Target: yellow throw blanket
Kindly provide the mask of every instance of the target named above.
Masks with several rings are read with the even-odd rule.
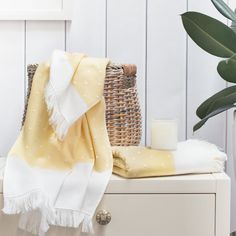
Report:
[[[113,147],[113,153],[114,163],[113,172],[117,174],[127,178],[156,176],[159,175],[159,176],[166,175],[170,175],[175,173],[175,168],[172,153],[164,151],[160,151],[154,150],[144,147],[129,146],[131,147]]]
[[[80,223],[83,223],[82,231],[87,232],[92,232],[92,225],[91,221],[96,208],[103,195],[112,171],[112,155],[105,123],[105,104],[103,96],[103,88],[108,59],[89,58],[81,54],[71,54],[60,51],[55,51],[50,62],[40,64],[35,74],[29,101],[25,124],[16,142],[10,151],[7,160],[4,179],[4,207],[3,211],[7,214],[21,214],[19,227],[35,234],[44,235],[50,225],[56,225],[74,227],[79,227]]]
[[[112,147],[114,161],[113,172],[114,173],[126,178],[135,178],[157,176],[163,176],[183,174],[196,173],[203,173],[220,172],[224,170],[224,163],[226,159],[226,154],[218,150],[218,149],[215,145],[208,143],[204,141],[194,140],[189,140],[182,142],[178,143],[176,151],[161,151],[155,150],[145,147],[129,146],[131,147]]]

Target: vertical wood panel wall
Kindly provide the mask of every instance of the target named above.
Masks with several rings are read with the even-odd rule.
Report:
[[[233,174],[233,169],[232,116],[232,112],[217,117],[209,121],[200,131],[193,135],[192,128],[197,119],[195,112],[197,106],[209,96],[227,86],[218,76],[216,70],[218,59],[204,52],[189,39],[188,40],[182,26],[180,14],[188,10],[201,11],[219,19],[223,19],[212,5],[210,0],[181,0],[177,1],[155,0],[75,0],[73,22],[55,21],[0,21],[0,109],[1,113],[0,122],[0,156],[5,156],[19,133],[24,104],[24,96],[27,88],[26,67],[27,63],[35,63],[48,59],[53,49],[59,49],[83,52],[91,56],[109,57],[112,61],[120,63],[135,63],[138,67],[138,88],[142,110],[143,122],[143,133],[142,144],[150,144],[150,123],[152,118],[171,118],[178,119],[179,131],[179,139],[183,140],[187,138],[204,138],[227,150],[230,158],[227,169]],[[236,217],[232,221],[232,230],[236,230]],[[231,5],[235,7],[235,0],[228,0]],[[236,193],[234,190],[232,195],[236,197]]]
[[[150,127],[151,119],[155,118],[166,119],[178,119],[179,137],[180,141],[186,139],[186,35],[183,28],[180,16],[180,14],[187,10],[187,0],[178,0],[178,4],[167,4],[166,0],[148,0],[147,19],[147,95],[146,93],[147,100],[146,104],[147,118],[147,127],[146,125],[147,141],[149,145],[150,139]]]
[[[18,135],[21,125],[22,111],[24,107],[24,89],[25,85],[24,76],[25,47],[25,22],[23,21],[14,22],[0,21],[0,108],[1,112],[0,125],[0,155],[4,156],[14,142],[17,135]]]

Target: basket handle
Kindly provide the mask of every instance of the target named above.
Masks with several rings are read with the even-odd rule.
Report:
[[[135,76],[137,72],[137,69],[136,65],[132,64],[124,64],[122,65],[123,71],[125,76],[129,77],[130,76]]]

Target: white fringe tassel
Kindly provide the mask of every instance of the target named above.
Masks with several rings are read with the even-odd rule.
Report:
[[[82,232],[87,233],[94,233],[93,225],[92,223],[92,219],[90,217],[86,216],[85,217],[83,221],[82,228]]]
[[[65,227],[69,227],[78,228],[82,222],[82,232],[87,233],[94,233],[92,221],[92,217],[91,217],[87,214],[82,212],[70,210],[60,209],[56,209],[56,214],[55,221],[51,224]]]
[[[44,236],[48,230],[49,226],[48,222],[51,222],[55,220],[55,214],[53,209],[47,197],[39,191],[35,191],[27,194],[21,197],[15,198],[8,197],[4,197],[4,208],[1,210],[6,214],[21,214],[19,222],[19,228],[27,231],[35,235]]]
[[[4,197],[4,208],[1,210],[6,214],[16,214],[23,213],[37,209],[45,199],[45,196],[41,193],[36,191],[24,195],[24,196],[16,198],[6,197]]]
[[[38,210],[34,210],[36,211],[29,212],[21,215],[20,218],[18,226],[21,229],[36,235],[40,235],[41,236],[45,234],[45,232],[47,232],[49,228],[49,226],[45,218],[43,218],[42,213]]]
[[[50,114],[49,123],[52,125],[59,140],[63,140],[67,133],[70,126],[64,117],[61,113],[59,108],[56,95],[54,90],[53,87],[49,81],[47,87],[46,85],[45,94],[45,99],[47,106],[47,108]]]

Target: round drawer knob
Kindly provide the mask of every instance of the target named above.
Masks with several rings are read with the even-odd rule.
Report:
[[[97,214],[96,217],[96,221],[101,225],[107,225],[111,220],[111,215],[108,211],[104,210],[100,210]]]

